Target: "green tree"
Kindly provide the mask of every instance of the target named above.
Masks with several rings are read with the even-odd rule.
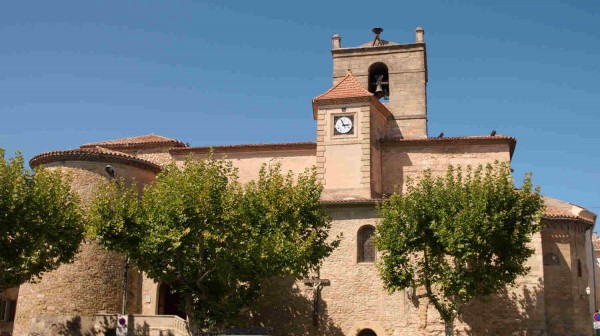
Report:
[[[0,292],[8,288],[17,286],[38,276],[45,272],[53,270],[62,264],[72,261],[83,238],[83,221],[78,199],[70,190],[69,183],[63,180],[59,172],[39,168],[32,172],[24,168],[23,156],[19,153],[6,161],[4,157],[4,150],[0,148]]]
[[[430,301],[440,314],[446,325],[446,335],[452,335],[455,318],[461,313],[461,309],[473,298],[491,295],[513,283],[517,277],[529,273],[524,263],[535,251],[528,245],[533,234],[540,229],[539,222],[543,208],[543,201],[538,188],[533,190],[530,174],[526,175],[521,190],[515,190],[511,176],[509,163],[494,163],[472,170],[469,166],[464,177],[460,168],[449,167],[446,176],[434,177],[428,170],[418,182],[409,181],[406,194],[402,195],[395,193],[379,206],[380,224],[377,229],[375,243],[382,255],[379,265],[380,274],[387,289],[392,292],[409,288],[424,288]]]
[[[109,249],[120,251],[128,255],[136,266],[154,280],[167,283],[181,297],[193,331],[235,319],[241,309],[250,305],[259,294],[261,283],[265,278],[276,276],[305,277],[310,269],[317,266],[337,245],[337,240],[328,240],[330,222],[320,202],[321,185],[317,181],[314,169],[294,177],[291,173],[282,176],[279,165],[261,167],[258,180],[242,185],[238,183],[236,170],[229,161],[211,158],[201,161],[187,160],[181,170],[172,164],[159,174],[155,182],[145,187],[142,195],[120,182],[104,186],[91,206],[90,219],[94,236]]]

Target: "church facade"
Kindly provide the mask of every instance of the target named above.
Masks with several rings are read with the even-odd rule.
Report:
[[[163,167],[171,162],[182,163],[186,157],[205,158],[210,151],[231,161],[238,167],[241,182],[256,179],[261,164],[279,162],[284,171],[300,172],[314,165],[324,187],[322,200],[332,219],[331,236],[342,235],[341,244],[325,262],[314,278],[301,281],[278,279],[267,283],[258,309],[249,314],[250,324],[269,331],[272,335],[341,335],[364,336],[443,335],[444,327],[436,311],[419,288],[389,294],[383,287],[376,269],[378,255],[371,241],[377,225],[376,205],[381,198],[397,190],[402,192],[408,177],[418,177],[427,168],[438,174],[444,173],[449,165],[473,166],[499,161],[510,161],[517,142],[515,138],[498,134],[461,137],[429,137],[427,131],[427,63],[423,29],[417,28],[414,43],[396,43],[381,39],[382,28],[374,28],[375,39],[357,47],[343,48],[339,35],[332,36],[333,87],[312,100],[312,116],[316,123],[316,142],[306,142],[199,147],[189,146],[175,139],[149,135],[85,144],[76,149],[50,152],[35,156],[30,162],[32,167],[43,165],[73,177],[73,187],[85,202],[90,200],[98,183],[111,178],[104,168],[113,166],[114,176],[136,181],[139,187],[152,182]],[[456,325],[456,333],[468,335],[588,335],[592,333],[591,315],[595,309],[595,295],[592,238],[596,215],[582,207],[545,197],[546,208],[541,231],[531,239],[536,252],[528,261],[531,272],[489,301],[472,303]],[[46,274],[35,284],[28,283],[0,295],[1,302],[13,302],[12,316],[0,324],[0,331],[17,335],[42,335],[75,334],[113,325],[113,315],[121,311],[123,275],[126,270],[123,256],[104,250],[92,242],[85,242],[74,262]],[[132,323],[150,336],[166,330],[177,336],[183,325],[174,299],[166,285],[156,283],[133,270],[129,270],[127,312],[132,315]]]

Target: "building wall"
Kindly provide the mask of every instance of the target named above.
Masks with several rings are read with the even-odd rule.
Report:
[[[593,233],[592,241],[593,243],[593,265],[594,273],[592,274],[594,286],[595,293],[594,298],[594,307],[597,312],[600,308],[600,238],[597,233]]]
[[[42,332],[51,319],[51,324],[62,323],[66,326],[70,322],[77,316],[87,316],[99,313],[113,313],[121,311],[123,278],[125,262],[124,257],[118,253],[106,251],[93,241],[88,240],[81,245],[73,263],[61,265],[57,270],[46,273],[35,283],[26,283],[20,286],[14,329],[14,335],[26,335],[30,332]],[[72,178],[72,188],[80,197],[84,205],[89,204],[98,185],[108,178],[104,168],[108,162],[77,162],[52,163],[45,166],[51,169],[60,169],[62,173]],[[122,177],[129,181],[135,180],[140,188],[154,179],[154,174],[141,169],[120,164],[109,163],[113,166],[117,177]],[[132,268],[129,272],[128,300],[127,305],[130,312],[138,313],[141,307],[139,294],[140,288],[139,274]]]
[[[370,138],[371,110],[367,102],[360,106],[348,105],[319,108],[318,113],[318,120],[324,120],[322,127],[317,134],[323,137],[317,141],[317,151],[320,155],[317,167],[322,172],[320,179],[324,187],[322,199],[340,199],[349,197],[360,198],[371,198],[371,151]],[[334,127],[334,120],[335,116],[352,116],[354,120],[354,133],[345,135],[335,135],[333,131]]]
[[[232,162],[239,169],[238,174],[240,183],[245,183],[258,178],[260,169],[262,165],[271,165],[276,163],[280,163],[282,172],[286,173],[291,170],[296,173],[302,172],[314,166],[316,162],[315,157],[315,150],[295,150],[293,151],[267,151],[215,153],[215,158],[223,158]],[[178,166],[182,166],[188,154],[180,155],[174,155],[174,159]],[[200,159],[208,157],[206,153],[194,153],[192,150],[189,154],[192,158]]]
[[[370,123],[371,133],[370,140],[370,159],[371,181],[370,189],[371,189],[371,198],[380,198],[383,192],[383,188],[382,165],[383,161],[382,154],[382,139],[387,136],[388,119],[375,108],[371,105],[370,110]]]
[[[383,193],[391,194],[397,189],[400,193],[405,189],[407,178],[417,178],[427,169],[431,169],[434,175],[445,174],[449,165],[465,167],[470,164],[474,168],[481,164],[493,163],[495,161],[510,161],[510,150],[508,144],[464,145],[437,143],[409,144],[383,143]]]
[[[546,319],[546,311],[548,304],[546,294],[547,286],[542,259],[543,240],[541,232],[533,235],[529,246],[535,250],[534,255],[527,260],[526,265],[531,269],[527,275],[517,278],[513,286],[508,286],[497,294],[482,300],[475,300],[468,305],[460,319],[460,323],[456,328],[468,335],[541,335],[552,334],[547,330]]]
[[[444,326],[437,312],[424,295],[424,289],[397,292],[390,294],[385,290],[377,272],[376,263],[358,263],[358,231],[365,225],[378,225],[374,206],[356,206],[342,205],[329,207],[332,223],[331,237],[341,236],[341,244],[323,264],[319,274],[321,279],[329,279],[330,285],[322,288],[317,327],[313,326],[313,288],[301,282],[289,279],[269,281],[265,286],[260,308],[253,314],[255,323],[273,328],[273,335],[341,335],[354,336],[364,329],[371,329],[381,336],[444,335]],[[455,325],[455,329],[459,334],[476,335],[543,335],[546,329],[545,318],[543,271],[541,256],[541,235],[537,234],[532,239],[531,245],[537,253],[526,262],[532,271],[527,275],[518,279],[515,285],[484,302],[472,302]]]
[[[544,220],[542,232],[546,310],[547,327],[550,335],[589,335],[591,331],[591,320],[589,300],[586,290],[586,286],[593,286],[588,281],[590,271],[586,262],[586,257],[589,252],[589,246],[585,242],[586,228],[581,223],[567,220],[561,221],[548,221]],[[581,263],[581,277],[578,273],[578,259]]]

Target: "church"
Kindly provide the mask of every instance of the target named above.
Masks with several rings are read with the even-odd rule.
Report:
[[[114,176],[136,181],[138,186],[151,183],[164,166],[172,162],[181,163],[186,157],[205,158],[212,149],[217,157],[224,157],[238,167],[241,183],[255,179],[262,164],[279,161],[284,171],[301,172],[314,165],[323,187],[322,201],[332,220],[331,236],[343,236],[340,244],[313,278],[302,280],[273,280],[267,284],[257,310],[249,314],[249,323],[257,333],[276,335],[400,336],[417,335],[444,335],[444,324],[422,290],[413,287],[390,295],[383,287],[376,268],[378,254],[371,240],[377,226],[376,204],[395,190],[404,191],[407,178],[419,176],[428,168],[435,173],[444,173],[449,165],[473,166],[499,161],[511,161],[518,140],[509,135],[491,134],[457,137],[429,136],[427,130],[427,91],[428,73],[424,30],[418,27],[413,42],[394,42],[382,39],[382,28],[373,28],[374,38],[359,46],[345,47],[337,34],[332,36],[333,87],[312,99],[312,114],[316,127],[316,141],[200,147],[190,146],[178,140],[153,134],[82,144],[79,148],[42,153],[30,159],[31,167],[43,165],[71,176],[74,189],[84,202],[90,200],[97,184]],[[129,315],[130,334],[153,335],[186,335],[186,323],[167,285],[155,282],[132,269],[126,270],[124,256],[103,249],[91,241],[84,242],[75,261],[45,275],[36,283],[28,283],[1,293],[0,335],[101,335],[115,326],[116,314],[121,311],[124,273],[128,274],[126,311]],[[455,333],[462,335],[591,335],[596,295],[592,238],[596,215],[585,208],[546,196],[541,231],[533,236],[531,243],[536,253],[527,261],[531,273],[489,300],[473,302],[455,324]]]

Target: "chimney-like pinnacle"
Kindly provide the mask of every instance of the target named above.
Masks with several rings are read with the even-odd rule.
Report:
[[[424,43],[424,29],[421,27],[417,27],[415,33],[416,31],[416,42],[419,43]]]
[[[332,37],[332,49],[337,49],[341,48],[341,38],[338,34],[334,34]]]

